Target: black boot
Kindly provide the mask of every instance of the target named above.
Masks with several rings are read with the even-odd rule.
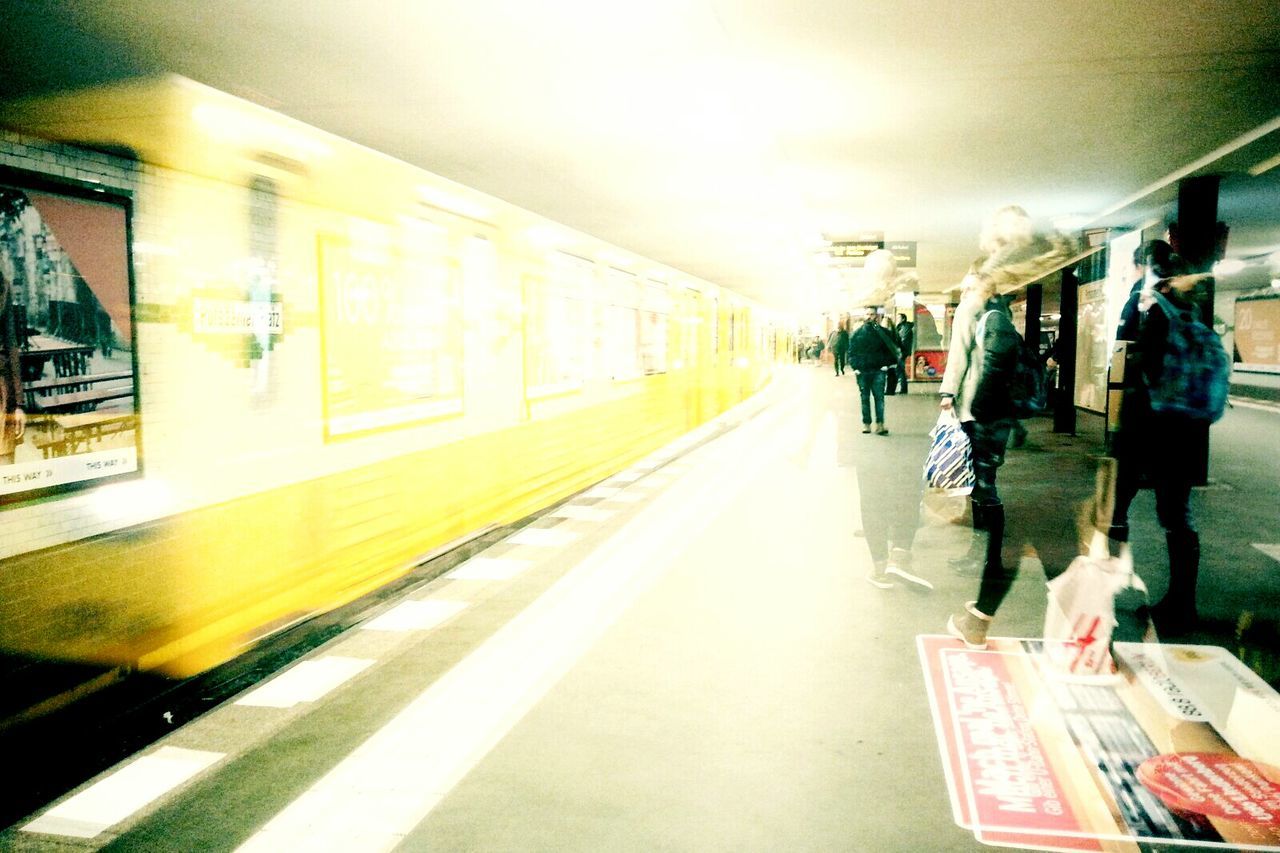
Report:
[[[1192,530],[1166,532],[1166,537],[1169,556],[1169,584],[1167,593],[1152,609],[1152,616],[1159,630],[1172,634],[1186,633],[1195,627],[1198,617],[1196,609],[1196,588],[1198,577],[1200,550],[1198,533]]]
[[[971,510],[973,522],[973,527],[968,548],[964,554],[958,557],[948,558],[947,563],[954,573],[963,577],[976,577],[980,576],[986,553],[987,536],[985,532],[986,520],[986,513],[981,504],[971,503]]]
[[[1005,567],[1002,560],[1003,537],[1005,525],[1005,513],[1003,505],[997,504],[984,509],[986,533],[987,537],[985,558],[976,609],[985,614],[994,615],[1011,587],[1014,579],[1014,572]]]

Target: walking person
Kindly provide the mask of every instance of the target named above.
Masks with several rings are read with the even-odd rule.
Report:
[[[1013,574],[1003,565],[1002,554],[1006,516],[996,483],[997,471],[1002,464],[1014,422],[1009,380],[1014,368],[1019,339],[1004,301],[996,295],[994,281],[977,273],[976,266],[966,278],[961,300],[954,318],[948,360],[940,390],[940,408],[954,410],[970,442],[975,481],[970,497],[974,532],[969,552],[952,565],[958,567],[981,565],[981,579],[977,601],[970,601],[948,619],[947,631],[973,649],[985,649],[987,628],[1013,583]]]
[[[898,361],[897,346],[887,332],[878,325],[875,307],[868,307],[862,325],[851,335],[849,345],[849,363],[855,373],[859,388],[863,428],[861,433],[868,434],[872,432],[872,404],[874,401],[875,431],[877,435],[887,435],[889,431],[885,425],[884,400],[887,368]]]
[[[914,349],[914,324],[908,320],[907,315],[900,313],[897,318],[895,333],[900,353],[897,369],[899,387],[897,392],[903,394],[908,393],[907,363]]]
[[[1176,286],[1194,284],[1195,279],[1177,279],[1186,272],[1183,263],[1166,241],[1152,240],[1137,249],[1134,261],[1143,283],[1135,286],[1121,316],[1116,339],[1129,341],[1119,426],[1112,449],[1118,463],[1115,503],[1109,537],[1122,543],[1129,540],[1128,511],[1144,476],[1154,490],[1157,518],[1165,532],[1169,564],[1169,582],[1166,594],[1152,609],[1152,617],[1160,631],[1180,634],[1196,626],[1196,590],[1200,559],[1200,541],[1189,502],[1195,477],[1190,449],[1203,439],[1204,419],[1183,411],[1153,409],[1153,394],[1175,379],[1165,374],[1171,367],[1166,361],[1172,322],[1186,322],[1170,315],[1199,314],[1192,288]]]
[[[836,376],[844,375],[846,367],[849,342],[848,317],[842,317],[839,321],[838,325],[829,338],[828,345],[833,354]]]
[[[898,354],[898,360],[886,368],[886,396],[896,395],[897,391],[899,374],[898,365],[902,360],[901,352],[898,348],[898,342],[895,323],[886,315],[879,316],[879,325],[887,333],[889,338]]]

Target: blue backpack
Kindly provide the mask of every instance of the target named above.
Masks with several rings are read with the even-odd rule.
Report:
[[[1193,419],[1215,422],[1224,414],[1228,394],[1231,362],[1217,334],[1198,319],[1193,310],[1176,308],[1162,293],[1154,292],[1155,300],[1168,319],[1169,331],[1159,379],[1148,387],[1152,411],[1177,414]]]

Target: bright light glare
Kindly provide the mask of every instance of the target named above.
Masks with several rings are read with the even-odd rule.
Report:
[[[176,510],[175,500],[171,489],[166,481],[149,479],[102,486],[93,492],[90,501],[94,514],[104,521],[121,521],[132,523],[160,517],[171,513]]]
[[[1246,267],[1246,263],[1242,260],[1238,259],[1224,259],[1214,264],[1213,270],[1216,275],[1228,276],[1240,272]]]
[[[302,130],[285,126],[277,119],[269,119],[251,114],[246,110],[208,103],[201,103],[192,110],[192,118],[213,138],[241,145],[251,145],[301,160],[331,155],[332,151],[328,145],[313,138]]]
[[[485,206],[463,197],[428,185],[419,185],[418,192],[420,199],[427,204],[469,218],[479,220],[487,220],[492,216],[492,212]]]

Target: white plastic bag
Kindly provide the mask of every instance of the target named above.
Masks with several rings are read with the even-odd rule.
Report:
[[[1044,635],[1044,652],[1051,671],[1066,676],[1109,676],[1115,671],[1109,648],[1117,625],[1116,604],[1118,598],[1125,600],[1140,598],[1143,606],[1125,605],[1145,618],[1146,587],[1144,583],[1133,571],[1132,555],[1128,544],[1122,544],[1116,557],[1109,554],[1106,535],[1096,531],[1091,540],[1088,554],[1077,557],[1063,573],[1049,582]]]
[[[928,488],[940,491],[949,496],[966,495],[971,492],[974,484],[974,476],[969,439],[964,432],[954,411],[948,409],[942,411],[937,423],[930,434],[932,442],[924,467],[924,477]]]

